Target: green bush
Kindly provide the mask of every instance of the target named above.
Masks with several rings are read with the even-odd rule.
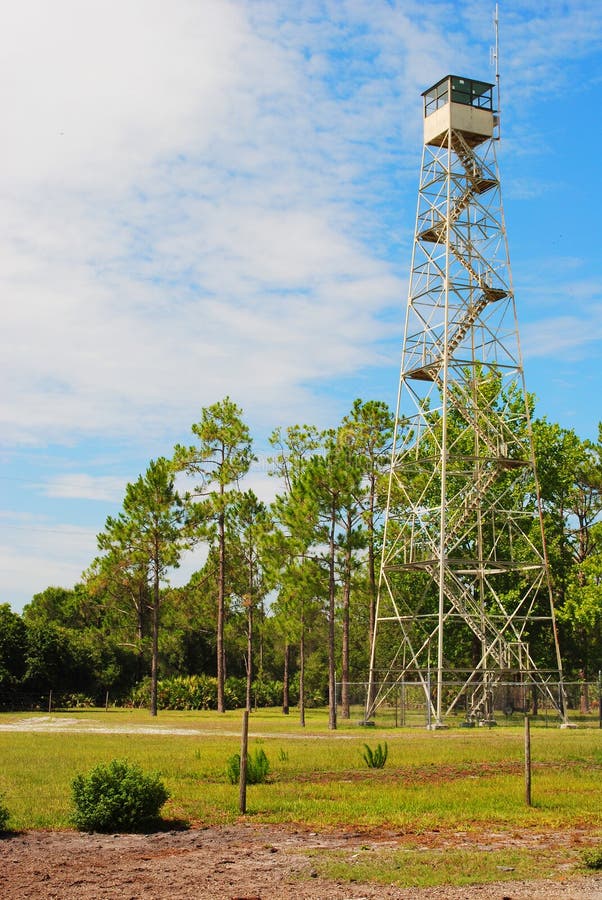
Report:
[[[258,679],[253,682],[252,689],[254,702],[259,707],[276,707],[282,705],[283,699],[283,682],[279,680]],[[295,705],[298,701],[298,690],[296,691],[293,685],[289,685],[289,705]]]
[[[269,761],[263,749],[258,747],[253,756],[247,754],[247,783],[252,784],[257,784],[265,782],[269,773],[270,766]],[[240,754],[236,753],[227,760],[226,773],[228,780],[231,784],[238,784],[240,780]]]
[[[124,832],[144,830],[159,818],[159,811],[170,794],[156,775],[145,775],[139,767],[124,760],[113,760],[106,765],[101,764],[92,769],[87,775],[78,774],[72,782],[73,799],[76,809],[73,822],[79,830],[102,832]]]
[[[224,701],[226,709],[231,709],[244,708],[246,701],[246,679],[233,676],[230,676],[225,679],[224,688]]]
[[[7,832],[7,824],[10,816],[9,811],[0,798],[0,833]]]
[[[602,869],[602,848],[594,848],[583,851],[582,857],[584,865],[589,869],[598,870]]]
[[[226,775],[229,783],[234,784],[239,783],[240,777],[240,763],[241,757],[238,753],[228,758],[226,765]]]
[[[68,693],[60,696],[57,701],[56,705],[62,708],[73,709],[77,709],[90,708],[94,707],[94,699],[88,695],[81,693]]]
[[[388,754],[388,747],[386,741],[383,746],[379,743],[373,751],[368,744],[364,744],[365,751],[363,754],[363,758],[369,768],[383,768],[386,762]]]
[[[217,710],[217,680],[214,676],[202,675],[174,676],[158,680],[157,691],[158,709],[183,710]],[[229,709],[245,706],[246,679],[230,677],[226,681],[224,687],[225,707]],[[131,704],[135,707],[148,707],[150,703],[150,679],[146,678],[133,688],[130,697]]]
[[[196,675],[173,676],[158,680],[157,699],[159,709],[184,710],[217,710],[217,678],[202,674]],[[282,701],[282,681],[264,681],[256,680],[252,686],[253,700],[259,707],[279,705]],[[246,700],[246,679],[230,675],[224,682],[224,700],[226,709],[244,708]],[[129,702],[135,707],[148,707],[150,703],[150,679],[146,678],[132,689]],[[296,702],[297,694],[291,694],[291,703]]]

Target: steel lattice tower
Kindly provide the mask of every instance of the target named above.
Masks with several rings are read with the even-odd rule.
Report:
[[[450,712],[466,711],[470,720],[493,723],[493,696],[497,685],[528,684],[554,704],[566,725],[566,710],[531,433],[495,151],[498,122],[493,106],[493,84],[449,75],[424,93],[424,144],[401,367],[366,715],[370,716],[399,683],[416,682],[425,690],[430,727],[443,727]],[[549,650],[545,668],[535,666],[533,643]]]

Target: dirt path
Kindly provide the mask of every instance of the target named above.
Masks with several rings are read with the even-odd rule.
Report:
[[[240,730],[224,730],[220,728],[203,727],[195,728],[191,727],[177,728],[160,724],[146,725],[129,724],[123,725],[105,725],[101,719],[83,719],[66,715],[37,715],[25,718],[17,718],[12,722],[4,722],[0,724],[0,732],[68,733],[79,734],[125,734],[190,736],[199,737],[208,736],[240,738]],[[291,732],[257,731],[250,725],[249,736],[255,738],[270,738],[284,740],[322,740],[326,741],[337,740],[357,740],[357,736],[349,733],[324,734],[311,731],[297,733]]]
[[[386,885],[332,882],[318,876],[308,850],[343,850],[351,854],[372,845],[376,849],[402,845],[403,836],[381,835],[373,839],[361,834],[318,834],[272,827],[243,824],[232,826],[143,835],[91,835],[68,832],[27,832],[0,840],[0,896],[5,900],[72,900],[103,900],[108,897],[123,900],[259,900],[318,900],[354,900],[379,898],[401,900],[478,900],[602,900],[602,875],[574,878],[569,871],[563,880],[531,882],[508,882],[464,888],[400,889]],[[570,845],[571,836],[529,835],[529,844],[535,843],[541,852],[558,848],[559,839]],[[509,838],[502,835],[479,835],[479,845],[498,846]],[[441,847],[441,835],[421,835],[421,842]],[[461,836],[453,839],[453,846],[460,846]]]

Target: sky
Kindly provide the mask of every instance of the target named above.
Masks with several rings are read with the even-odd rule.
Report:
[[[493,81],[494,3],[470,0],[46,0],[23,0],[3,6],[0,22],[1,162],[0,279],[0,600],[18,611],[47,585],[73,586],[96,555],[96,538],[108,516],[118,513],[127,484],[144,472],[151,458],[170,455],[176,443],[192,443],[190,428],[204,408],[228,395],[243,409],[258,459],[247,485],[268,501],[276,488],[267,471],[268,436],[274,428],[301,422],[334,427],[358,397],[395,403],[422,147],[422,92],[448,73]],[[527,386],[537,397],[536,413],[594,439],[601,414],[602,278],[599,153],[602,142],[602,4],[597,0],[500,0],[501,132],[498,157]],[[171,583],[183,583],[198,562],[188,558]]]

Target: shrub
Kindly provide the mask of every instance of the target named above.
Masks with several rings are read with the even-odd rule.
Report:
[[[239,783],[240,777],[240,762],[241,758],[240,754],[237,753],[230,757],[229,757],[226,763],[226,775],[230,784],[235,784]],[[247,767],[248,769],[248,762]]]
[[[583,851],[582,857],[584,865],[589,869],[598,870],[602,869],[602,848],[595,848]]]
[[[278,680],[258,679],[253,682],[252,686],[254,702],[259,707],[275,707],[282,704],[283,694],[283,682]],[[298,699],[298,691],[294,691],[294,686],[289,685],[289,704],[293,705],[297,703]]]
[[[233,676],[226,677],[224,685],[224,701],[226,709],[234,709],[244,707],[246,702],[246,679]],[[215,709],[217,706],[217,682],[216,685],[216,698]]]
[[[94,699],[86,694],[80,693],[68,693],[61,696],[58,701],[57,705],[66,708],[71,709],[90,708],[94,707]]]
[[[363,755],[363,758],[369,768],[383,768],[386,762],[388,754],[388,747],[386,741],[383,746],[379,743],[373,751],[368,744],[364,744],[365,751]]]
[[[77,810],[72,821],[79,830],[103,832],[137,831],[145,829],[158,819],[160,809],[169,797],[169,793],[157,776],[144,774],[141,769],[125,760],[113,760],[106,765],[99,764],[86,775],[78,774],[72,782],[73,799]]]
[[[214,676],[202,675],[173,676],[158,680],[158,708],[176,710],[217,710],[217,680]],[[224,691],[226,708],[231,709],[245,705],[246,679],[231,677],[225,681]],[[144,707],[150,705],[150,679],[146,678],[133,688],[130,695],[130,703],[136,707]]]
[[[7,824],[10,816],[9,811],[0,798],[0,833],[7,832]]]
[[[270,767],[269,761],[263,749],[258,747],[253,756],[247,754],[247,783],[252,784],[265,783]],[[240,754],[236,753],[227,760],[226,773],[228,780],[231,784],[237,784],[240,780]]]
[[[213,676],[201,674],[196,675],[172,676],[158,680],[158,708],[176,710],[217,710],[217,679]],[[252,685],[253,699],[258,707],[277,706],[281,703],[283,686],[281,681],[255,680]],[[246,700],[246,678],[230,676],[224,682],[224,700],[226,709],[244,708]],[[133,707],[148,707],[150,703],[150,678],[145,678],[131,690],[129,701]],[[298,698],[298,690],[292,685],[289,702],[296,703]]]

